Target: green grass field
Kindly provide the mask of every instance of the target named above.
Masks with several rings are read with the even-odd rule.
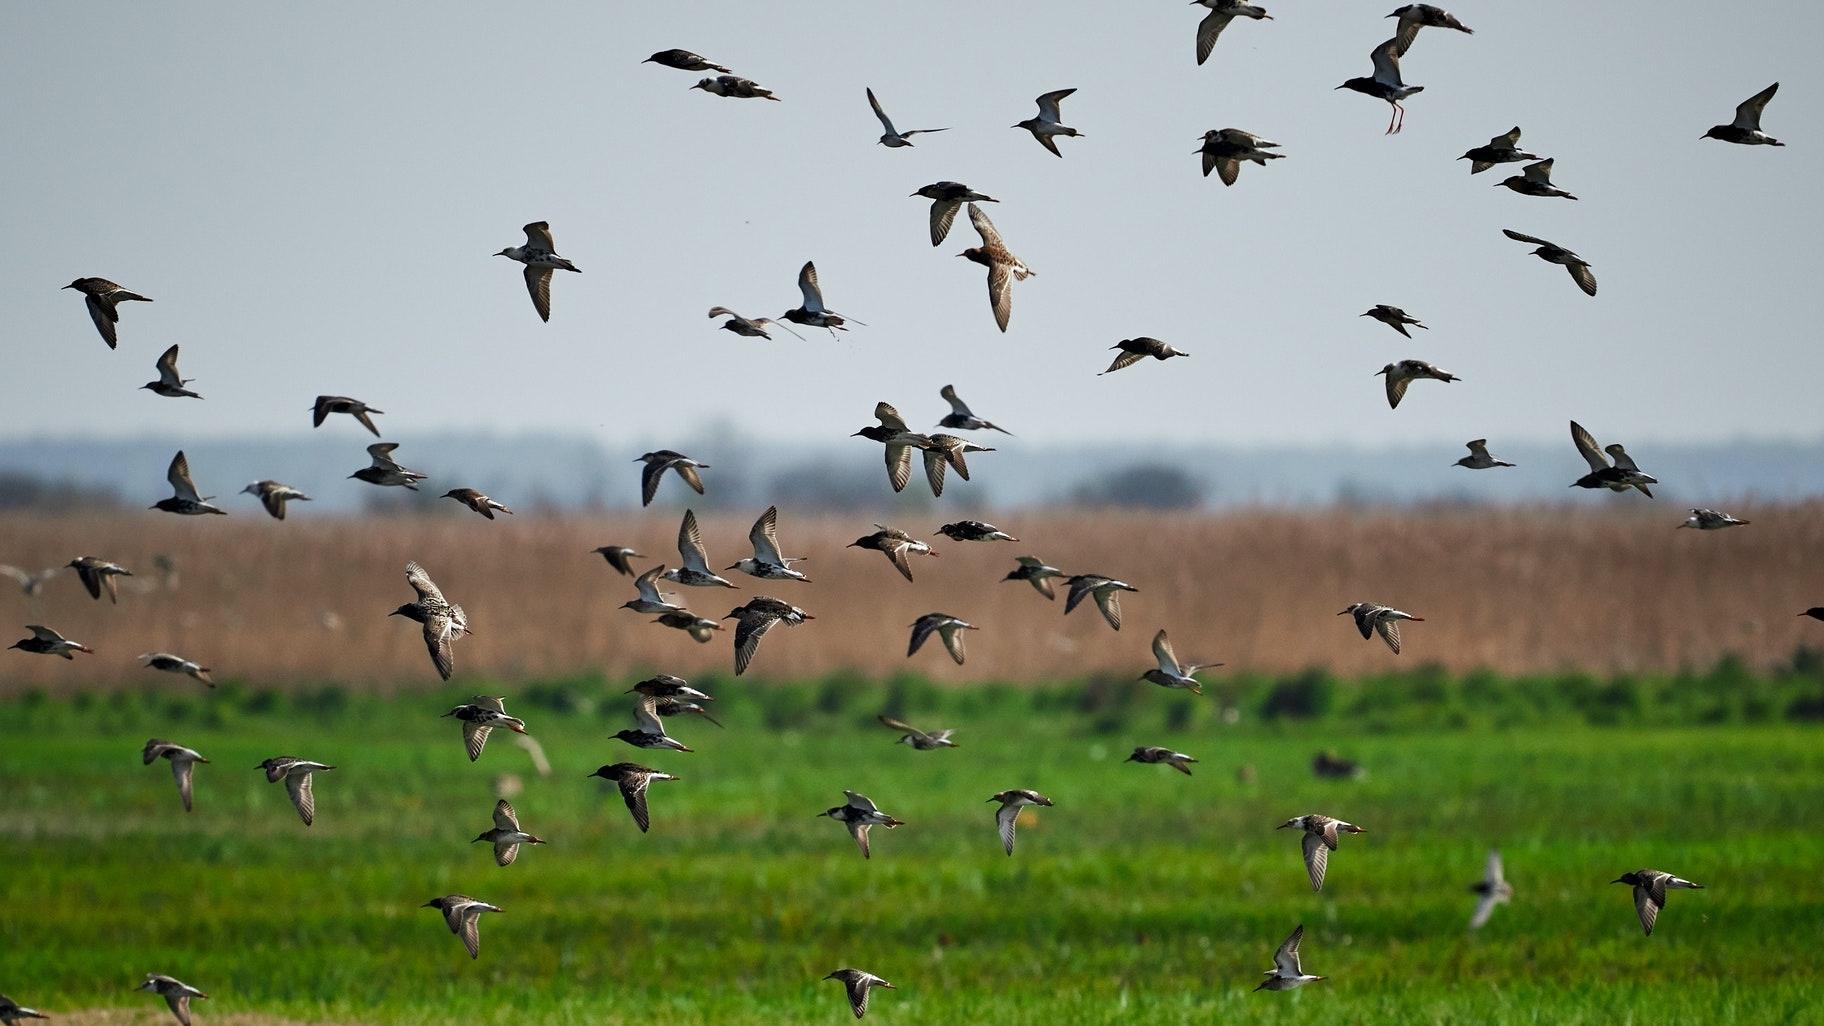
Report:
[[[333,691],[292,697],[227,689],[202,697],[163,682],[142,694],[14,701],[0,709],[12,737],[0,750],[0,991],[58,1015],[125,1006],[146,1026],[169,1021],[161,1002],[130,990],[147,970],[171,973],[212,994],[195,1007],[199,1026],[232,1015],[350,1023],[833,1023],[851,1020],[830,969],[859,965],[899,985],[876,994],[868,1020],[913,1023],[1511,1023],[1816,1022],[1824,1003],[1816,945],[1824,933],[1824,750],[1813,727],[1780,723],[1593,727],[1571,720],[1512,728],[1366,730],[1346,720],[1217,722],[1211,699],[1152,691],[1090,709],[1070,691],[918,690],[904,714],[920,725],[960,727],[958,750],[917,753],[872,722],[882,687],[756,689],[709,683],[727,727],[672,721],[695,754],[637,752],[608,736],[623,723],[616,684],[506,692],[555,764],[546,779],[499,733],[477,765],[466,761],[455,722],[437,716],[471,690],[372,701]],[[472,838],[489,826],[493,778],[506,771],[525,778],[515,803],[527,828],[551,840],[502,870]],[[1339,815],[1371,831],[1344,839],[1322,894],[1311,893],[1286,818],[1310,810]],[[585,777],[600,763],[638,760],[685,777],[652,786],[652,833],[640,835],[614,792]],[[254,764],[281,753],[338,765],[318,779],[318,823],[308,830]],[[864,862],[839,824],[815,817],[849,787],[870,795],[909,825],[874,835],[874,859]],[[1708,884],[1708,890],[1674,893],[1653,937],[1643,937],[1619,873],[1645,865]],[[472,962],[424,900],[456,891],[505,907],[482,921],[482,958]],[[166,765],[141,766],[139,745],[155,734],[201,750],[196,813],[184,815]],[[1251,993],[1276,944],[1302,921],[1306,970],[1331,977],[1293,993]],[[1501,847],[1518,896],[1477,936],[1464,929],[1489,844]],[[1035,787],[1057,803],[1023,821],[1015,857],[1001,853],[986,796],[1007,787]],[[1194,778],[1121,760],[1137,743],[1172,745],[1203,759]],[[1366,780],[1318,781],[1308,763],[1320,747],[1362,760]]]

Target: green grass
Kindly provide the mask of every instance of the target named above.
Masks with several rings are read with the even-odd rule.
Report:
[[[193,699],[177,688],[131,695],[23,699],[0,708],[12,736],[0,750],[0,990],[53,1013],[124,1005],[159,1023],[163,1005],[129,990],[147,970],[173,973],[214,995],[196,1006],[199,1026],[230,1012],[375,1024],[837,1023],[849,1018],[829,969],[856,964],[900,985],[876,995],[869,1021],[959,1024],[1191,1022],[1529,1023],[1806,1022],[1824,1005],[1816,954],[1824,913],[1824,754],[1815,729],[1793,724],[1595,728],[1576,722],[1513,729],[1362,731],[1339,720],[1216,723],[1212,699],[1149,691],[1086,702],[1078,691],[925,690],[900,681],[914,723],[961,727],[959,750],[916,753],[871,721],[883,689],[854,682],[771,689],[713,684],[728,731],[695,721],[673,725],[697,753],[638,753],[607,736],[622,723],[617,684],[510,691],[556,767],[546,780],[499,734],[477,765],[463,757],[457,724],[437,716],[468,692],[370,700],[331,690],[288,697],[231,688]],[[501,870],[471,838],[489,825],[492,781],[502,771],[526,778],[516,804],[527,828],[551,840]],[[1325,892],[1311,893],[1284,818],[1323,810],[1369,827],[1334,855]],[[641,836],[615,795],[585,776],[599,764],[632,758],[685,777],[652,787],[653,832]],[[337,764],[317,784],[318,824],[307,830],[254,764],[279,753]],[[909,825],[875,834],[875,859],[864,863],[839,824],[815,817],[847,787],[867,793]],[[1709,884],[1673,895],[1653,938],[1642,937],[1618,874],[1645,864]],[[1500,845],[1519,896],[1477,937],[1464,930],[1484,850]],[[195,747],[214,761],[198,769],[196,813],[184,815],[165,765],[141,767],[137,749],[152,734]],[[424,900],[460,890],[505,907],[484,919],[482,959],[472,962]],[[1291,994],[1251,993],[1275,944],[1304,921],[1306,969],[1332,978]],[[1016,785],[1040,789],[1058,804],[1023,822],[1016,857],[1001,854],[986,796]],[[1194,778],[1120,761],[1136,743],[1169,744],[1203,759]],[[1307,766],[1320,747],[1362,760],[1366,780],[1317,781]]]

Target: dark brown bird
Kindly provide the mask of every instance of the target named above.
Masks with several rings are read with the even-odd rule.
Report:
[[[981,245],[967,249],[958,255],[988,268],[987,283],[991,309],[1000,332],[1006,333],[1011,313],[1011,289],[1014,281],[1023,281],[1036,274],[1008,249],[998,231],[983,211],[973,202],[969,202],[968,209],[971,221],[981,238]]]
[[[114,282],[98,277],[86,277],[77,279],[62,288],[79,290],[85,297],[85,303],[94,325],[110,349],[117,348],[118,303],[129,301],[153,302],[150,298],[126,290]]]
[[[1105,371],[1099,372],[1098,377],[1130,366],[1147,357],[1162,361],[1175,357],[1186,357],[1191,354],[1177,350],[1168,344],[1155,338],[1143,337],[1122,340],[1110,348],[1121,351]]]
[[[495,519],[494,511],[498,510],[509,515],[513,515],[513,510],[475,489],[469,488],[461,488],[448,491],[442,497],[456,500],[490,520]]]

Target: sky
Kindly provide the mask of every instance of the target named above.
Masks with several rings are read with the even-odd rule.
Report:
[[[923,426],[947,412],[936,392],[953,382],[979,413],[1040,444],[1190,442],[1243,446],[1563,441],[1569,417],[1608,440],[1819,439],[1824,355],[1811,309],[1824,262],[1813,150],[1824,140],[1824,93],[1812,78],[1824,14],[1815,4],[1451,3],[1475,35],[1425,30],[1403,63],[1413,96],[1403,134],[1385,137],[1386,105],[1334,86],[1369,71],[1369,52],[1392,33],[1391,3],[1268,4],[1275,21],[1233,23],[1203,68],[1192,57],[1200,7],[1059,0],[1043,6],[932,1],[915,5],[775,3],[566,4],[310,5],[10,4],[0,8],[8,144],[0,148],[0,276],[11,370],[0,443],[42,436],[234,438],[304,433],[315,394],[351,394],[381,409],[388,438],[454,430],[582,433],[614,443],[673,444],[713,424],[770,442],[843,439],[885,398]],[[1012,249],[1039,273],[1015,288],[1011,331],[994,330],[981,267],[953,256],[976,242],[966,218],[933,250],[920,185],[957,179],[1002,201],[987,208]],[[867,322],[837,340],[808,328],[769,343],[715,330],[710,305],[771,317],[799,303],[795,274],[814,258],[831,308]],[[1458,154],[1517,124],[1579,202],[1525,197],[1494,187],[1516,164],[1471,177]],[[537,320],[516,264],[492,254],[547,219],[560,251],[583,270],[554,281],[552,323]],[[1279,141],[1288,159],[1245,168],[1235,188],[1198,174],[1200,133],[1233,125]],[[640,61],[670,46],[691,49],[775,90],[783,102],[723,99],[687,88],[700,76]],[[65,282],[95,274],[156,299],[123,308],[119,351],[108,351]],[[1748,96],[1778,79],[1763,125],[1788,148],[1743,148],[1698,138]],[[1020,130],[1038,93],[1068,87],[1064,121],[1082,131],[1056,159]],[[1506,226],[1566,244],[1594,264],[1597,298],[1499,233]],[[1390,412],[1375,370],[1408,356],[1436,363],[1464,380],[1420,383]],[[1193,355],[1098,377],[1118,339],[1155,335]],[[204,403],[136,392],[172,342]],[[881,147],[863,87],[872,86],[900,128],[951,127],[898,151]],[[1401,305],[1431,326],[1410,342],[1358,314],[1378,301]]]

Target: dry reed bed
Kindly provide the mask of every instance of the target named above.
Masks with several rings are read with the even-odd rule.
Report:
[[[843,546],[872,529],[864,520],[782,516],[782,538],[816,583],[760,582],[731,573],[742,590],[678,589],[697,612],[717,618],[757,591],[790,599],[818,617],[804,628],[779,628],[766,639],[749,677],[797,677],[850,668],[875,676],[909,668],[942,680],[1047,680],[1099,671],[1137,674],[1149,666],[1152,631],[1168,627],[1181,656],[1268,672],[1323,665],[1351,675],[1435,662],[1453,670],[1626,672],[1705,666],[1731,652],[1759,667],[1787,658],[1800,643],[1824,643],[1824,625],[1794,614],[1824,600],[1816,563],[1824,538],[1824,503],[1738,509],[1753,526],[1721,532],[1673,530],[1682,511],[1624,496],[1603,507],[1498,510],[1249,512],[1205,516],[1071,513],[996,518],[1022,543],[961,544],[928,533],[941,519],[928,513],[899,525],[934,540],[940,559],[913,559],[917,583],[903,581],[880,554]],[[17,591],[0,594],[0,623],[45,622],[98,650],[74,663],[12,651],[0,658],[0,690],[101,684],[184,685],[136,668],[135,655],[153,649],[174,650],[252,684],[345,681],[383,687],[437,682],[413,624],[386,614],[412,596],[400,571],[416,558],[468,612],[477,633],[457,646],[458,671],[506,680],[593,670],[614,674],[659,669],[688,676],[732,668],[728,633],[705,646],[618,607],[634,590],[588,549],[607,543],[632,544],[654,561],[675,565],[676,510],[583,521],[532,518],[312,519],[307,507],[287,523],[252,517],[179,519],[153,513],[108,518],[0,519],[0,561],[38,568],[89,553],[118,561],[150,578],[154,553],[172,556],[182,576],[175,590],[123,594],[119,607],[91,601],[71,573],[50,582],[36,609]],[[1123,599],[1126,629],[1114,633],[1087,604],[1072,614],[1004,575],[1025,552],[1067,569],[1119,576],[1141,589]],[[1408,628],[1403,657],[1361,640],[1337,610],[1358,598],[1394,604],[1428,619]],[[934,609],[975,621],[967,667],[954,667],[936,645],[906,660],[907,626]],[[705,518],[705,539],[717,567],[745,555],[747,519]]]

